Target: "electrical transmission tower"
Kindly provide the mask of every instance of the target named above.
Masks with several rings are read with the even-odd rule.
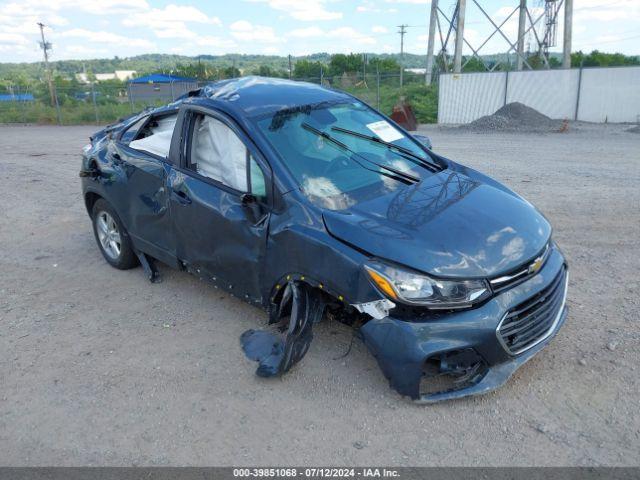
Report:
[[[548,58],[549,47],[553,47],[556,46],[557,38],[557,31],[559,4],[561,3],[557,0],[539,0],[539,4],[543,4],[545,18],[544,33],[540,48],[543,54]]]
[[[477,58],[487,71],[494,71],[500,63],[488,65],[480,54],[480,50],[496,35],[504,40],[508,46],[506,54],[516,53],[516,69],[521,71],[524,67],[533,69],[525,52],[525,39],[531,33],[535,40],[537,53],[546,68],[550,68],[549,48],[557,45],[557,31],[559,12],[564,9],[564,22],[562,67],[570,68],[571,62],[572,18],[573,0],[536,0],[537,4],[543,8],[543,12],[534,17],[537,12],[527,6],[527,0],[515,0],[517,4],[506,18],[498,24],[481,5],[481,0],[470,0],[493,28],[492,32],[475,48],[464,35],[464,26],[468,0],[455,0],[451,13],[447,14],[438,4],[440,0],[431,0],[428,42],[427,49],[427,62],[426,83],[431,84],[436,59],[438,70],[460,73],[473,58]],[[518,33],[515,41],[506,34],[503,27],[514,16],[518,11]],[[462,50],[465,45],[473,54],[463,59]],[[454,43],[453,47],[454,53],[451,60],[448,50],[450,40]],[[436,33],[440,44],[439,52],[435,53]]]

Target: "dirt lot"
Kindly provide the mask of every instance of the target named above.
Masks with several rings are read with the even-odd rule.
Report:
[[[291,373],[276,381],[256,378],[255,364],[246,360],[239,346],[240,333],[265,321],[265,314],[182,273],[163,269],[164,283],[149,284],[140,269],[124,272],[109,268],[96,247],[78,187],[79,150],[95,127],[0,127],[0,465],[219,465],[223,464],[298,465],[637,465],[640,457],[640,417],[637,410],[640,387],[640,275],[640,135],[627,133],[619,126],[582,126],[578,132],[545,135],[483,134],[428,127],[437,151],[499,178],[534,203],[552,220],[556,238],[571,264],[568,322],[555,340],[499,391],[485,396],[430,406],[416,406],[392,391],[366,348],[360,343],[342,360],[351,337],[350,329],[339,324],[321,323],[309,354]]]

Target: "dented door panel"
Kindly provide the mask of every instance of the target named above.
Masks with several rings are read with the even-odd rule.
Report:
[[[265,248],[268,219],[255,225],[250,222],[237,192],[233,192],[184,172],[173,169],[170,174],[169,183],[171,191],[171,210],[175,226],[178,258],[197,273],[206,275],[209,279],[242,297],[247,296],[253,300],[261,300],[259,284],[261,266]]]

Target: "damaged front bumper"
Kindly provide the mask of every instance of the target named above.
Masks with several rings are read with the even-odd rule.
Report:
[[[364,342],[375,357],[392,388],[420,403],[429,403],[486,393],[503,385],[515,371],[549,343],[561,327],[567,317],[566,296],[568,274],[564,258],[558,249],[554,247],[544,267],[534,277],[499,294],[477,308],[412,319],[395,317],[393,311],[385,318],[371,320],[360,328]],[[511,319],[508,327],[503,327],[507,318]],[[519,345],[524,341],[528,342],[523,350]]]

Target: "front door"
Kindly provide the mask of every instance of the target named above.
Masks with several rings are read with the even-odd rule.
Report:
[[[175,227],[178,258],[187,265],[189,270],[210,280],[237,295],[257,301],[261,300],[260,282],[268,228],[269,213],[269,196],[266,187],[270,177],[268,167],[249,140],[233,122],[222,114],[193,110],[185,114],[184,157],[181,168],[173,168],[167,181],[171,192],[171,212]]]

